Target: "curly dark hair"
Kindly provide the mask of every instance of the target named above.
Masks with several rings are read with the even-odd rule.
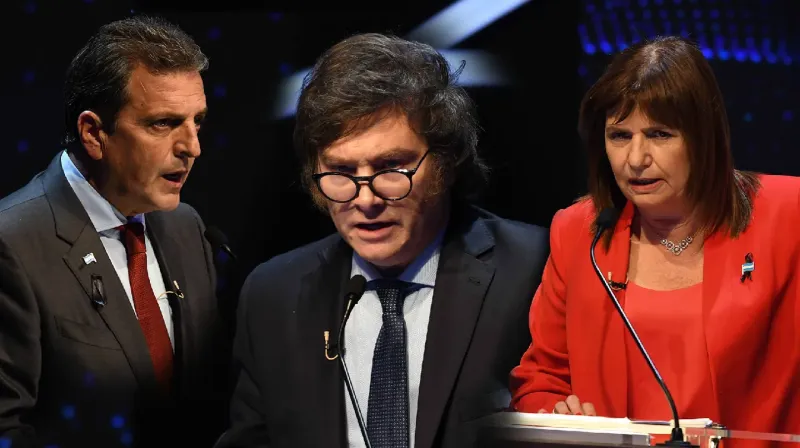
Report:
[[[424,138],[438,167],[443,185],[457,198],[467,200],[474,198],[488,178],[488,168],[477,154],[478,129],[474,105],[467,93],[455,83],[464,65],[453,73],[445,58],[429,45],[383,34],[367,33],[349,37],[330,48],[320,57],[304,81],[297,109],[294,143],[303,168],[303,183],[318,205],[325,202],[316,191],[312,179],[320,154],[336,140],[363,131],[388,114],[398,112],[405,114],[415,131]]]

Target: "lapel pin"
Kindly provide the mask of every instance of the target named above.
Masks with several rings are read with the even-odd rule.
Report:
[[[92,263],[96,263],[97,261],[93,253],[91,252],[82,257],[83,261],[85,265],[88,265]]]
[[[752,282],[752,273],[754,270],[754,264],[753,257],[752,253],[747,253],[745,256],[745,263],[742,264],[742,274],[741,279],[742,284],[748,277]]]

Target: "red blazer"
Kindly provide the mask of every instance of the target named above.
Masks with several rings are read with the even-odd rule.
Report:
[[[762,186],[754,201],[754,213],[748,229],[736,239],[715,233],[705,241],[702,304],[706,335],[705,340],[717,413],[705,416],[732,429],[756,431],[800,433],[800,178],[764,175],[760,177]],[[511,374],[512,405],[522,412],[551,411],[556,403],[571,394],[595,405],[598,415],[612,417],[627,417],[627,365],[623,323],[593,270],[589,254],[592,237],[590,227],[595,215],[590,201],[583,201],[556,213],[551,226],[551,253],[530,311],[529,324],[533,342]],[[625,282],[628,268],[633,207],[629,202],[615,227],[610,249],[606,253],[601,240],[596,250],[597,263],[605,276],[610,271],[615,282]],[[755,266],[751,280],[740,281],[744,255],[751,252]],[[617,290],[617,298],[624,305],[625,293]]]

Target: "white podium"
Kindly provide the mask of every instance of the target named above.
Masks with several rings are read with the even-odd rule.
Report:
[[[569,447],[649,447],[667,441],[672,427],[670,422],[646,422],[621,419],[594,417],[558,416],[551,414],[531,414],[511,412],[504,412],[487,417],[478,423],[478,447],[507,448],[537,447],[544,448]],[[763,433],[731,430],[706,420],[682,420],[681,425],[686,441],[701,448],[750,447],[773,447],[800,448],[800,435],[788,434]]]

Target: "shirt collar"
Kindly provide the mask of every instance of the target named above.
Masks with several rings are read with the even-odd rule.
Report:
[[[69,156],[67,151],[63,151],[60,159],[62,169],[69,184],[87,213],[95,229],[100,233],[111,230],[130,222],[139,222],[144,226],[145,223],[144,214],[138,214],[128,219],[109,202],[87,181],[83,175],[77,168]]]
[[[439,261],[444,230],[441,230],[437,236],[425,249],[401,274],[397,279],[405,282],[424,287],[429,287],[433,288],[435,284]],[[352,260],[352,267],[351,271],[352,275],[363,275],[368,283],[368,289],[372,288],[369,282],[383,278],[383,277],[375,267],[360,256],[354,250]]]

